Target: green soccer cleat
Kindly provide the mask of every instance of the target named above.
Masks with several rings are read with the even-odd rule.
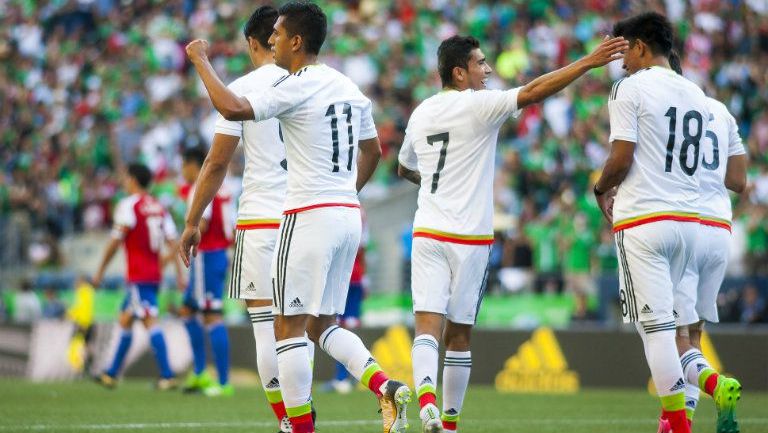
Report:
[[[742,387],[740,383],[735,378],[731,378],[720,376],[714,392],[714,399],[717,411],[717,433],[739,433],[740,429],[736,420],[736,403],[740,400]]]
[[[195,393],[203,391],[214,384],[213,380],[210,376],[207,371],[203,371],[203,372],[199,374],[195,374],[194,372],[190,372],[187,376],[185,383],[182,389],[183,393]]]
[[[203,389],[203,394],[208,397],[230,397],[234,395],[234,387],[230,384],[224,385],[214,384]]]

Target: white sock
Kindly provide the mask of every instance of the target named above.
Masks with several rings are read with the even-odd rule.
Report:
[[[412,350],[413,377],[417,395],[419,398],[424,394],[428,392],[436,395],[436,389],[438,382],[438,364],[439,360],[438,343],[436,339],[431,335],[427,334],[421,334],[414,338]]]
[[[349,372],[356,380],[361,381],[366,368],[373,363],[375,363],[371,354],[362,341],[356,334],[334,324],[324,331],[319,338],[319,344],[320,348],[333,358],[344,365]]]
[[[636,327],[643,337],[645,354],[658,395],[662,397],[683,393],[685,389],[685,382],[682,367],[678,355],[675,338],[676,330],[674,318],[636,323]]]
[[[443,402],[443,415],[444,427],[446,422],[450,423],[454,423],[458,422],[458,417],[461,411],[470,376],[472,362],[470,351],[461,352],[455,351],[446,351],[445,355],[443,373],[443,392],[442,396]],[[446,431],[456,431],[451,429],[446,429]]]
[[[270,391],[275,391],[280,389],[278,375],[278,364],[276,352],[276,343],[274,331],[274,318],[271,305],[262,307],[248,307],[248,312],[251,319],[256,346],[256,359],[258,372],[263,388]]]
[[[681,365],[688,383],[697,387],[698,389],[700,373],[707,369],[712,369],[709,363],[703,355],[698,349],[693,348],[684,353],[680,358]]]
[[[698,387],[689,383],[686,384],[685,397],[685,406],[688,418],[690,420],[692,419],[698,403],[701,391]]]
[[[308,357],[307,340],[303,337],[296,337],[283,340],[277,342],[277,357],[279,373],[279,379],[284,403],[286,408],[294,408],[303,406],[309,402],[311,397],[312,375],[312,371],[307,361]]]
[[[310,363],[310,365],[312,369],[314,368],[315,356],[315,350],[316,348],[314,342],[309,338],[308,334],[305,333],[305,337],[307,341],[308,345],[308,355]]]

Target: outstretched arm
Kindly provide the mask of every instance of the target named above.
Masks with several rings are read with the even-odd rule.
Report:
[[[225,86],[216,73],[207,56],[208,42],[205,40],[197,39],[187,44],[186,49],[187,55],[194,66],[205,86],[212,102],[217,111],[227,120],[249,120],[254,119],[254,115],[252,107],[248,100],[244,97],[238,96]]]
[[[597,46],[593,52],[562,68],[539,77],[522,87],[518,95],[517,108],[521,109],[529,105],[537,103],[558,92],[564,88],[591,69],[602,66],[614,60],[623,58],[623,51],[629,48],[629,43],[622,37],[609,38],[608,36]]]

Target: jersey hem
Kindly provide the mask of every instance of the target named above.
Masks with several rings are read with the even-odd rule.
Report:
[[[623,230],[658,221],[668,221],[689,222],[700,223],[701,219],[699,213],[677,212],[671,211],[669,212],[658,212],[625,219],[617,222],[613,226],[613,232],[615,233]]]
[[[294,214],[311,210],[319,208],[332,207],[337,207],[358,208],[362,207],[358,204],[352,203],[320,203],[317,204],[299,208],[296,208],[284,211],[283,214],[286,215]]]
[[[732,228],[731,226],[731,222],[727,220],[713,217],[700,216],[700,224],[702,225],[720,228],[724,229],[731,232]]]
[[[236,230],[245,230],[268,229],[278,229],[280,224],[280,219],[244,219],[242,220],[238,220],[235,226]]]
[[[494,241],[494,235],[463,235],[446,232],[425,228],[415,228],[413,232],[413,238],[420,237],[427,238],[439,241],[467,245],[491,245]]]

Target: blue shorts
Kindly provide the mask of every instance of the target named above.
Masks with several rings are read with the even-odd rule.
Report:
[[[184,295],[184,305],[194,311],[211,312],[221,312],[223,303],[222,299],[225,280],[228,267],[228,261],[226,249],[211,251],[201,252],[193,260],[190,267],[190,274],[189,283]]]
[[[158,313],[158,305],[157,301],[159,288],[159,283],[129,283],[128,287],[128,291],[121,307],[122,312],[131,312],[134,318],[143,319],[150,317],[157,317]]]

